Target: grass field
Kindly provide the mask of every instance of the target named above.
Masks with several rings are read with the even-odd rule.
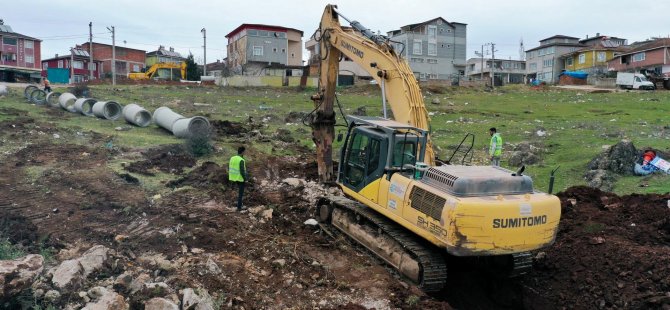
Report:
[[[550,88],[542,91],[532,90],[524,86],[506,86],[493,91],[470,88],[456,88],[428,87],[424,90],[426,105],[431,115],[432,137],[440,158],[448,157],[453,146],[459,143],[467,132],[476,135],[474,163],[487,164],[485,151],[489,141],[488,128],[497,127],[505,142],[503,165],[511,169],[506,162],[514,145],[526,140],[542,150],[540,163],[527,167],[526,173],[534,178],[536,188],[547,190],[550,170],[560,166],[556,177],[555,192],[576,185],[585,184],[583,177],[587,163],[603,150],[605,146],[612,145],[623,139],[631,139],[637,148],[650,147],[665,151],[670,150],[670,91],[644,92],[588,93]],[[186,116],[201,115],[213,120],[226,120],[247,123],[250,116],[255,123],[264,123],[260,133],[269,135],[281,128],[290,130],[298,142],[312,149],[310,128],[298,122],[286,123],[285,118],[289,112],[309,112],[314,108],[309,96],[315,93],[313,89],[299,90],[292,88],[230,88],[156,85],[152,86],[92,86],[92,96],[97,99],[114,100],[122,104],[136,103],[151,111],[161,106],[167,106]],[[182,142],[154,125],[147,128],[133,128],[127,131],[116,131],[115,127],[126,126],[124,120],[108,121],[70,114],[60,118],[48,112],[49,108],[26,103],[17,88],[11,95],[0,99],[0,108],[11,108],[26,111],[28,116],[44,122],[51,122],[66,131],[92,131],[102,134],[115,145],[136,148]],[[381,115],[381,97],[376,86],[338,89],[338,97],[345,113],[350,113],[365,105],[368,115]],[[648,178],[632,177],[619,177],[614,191],[620,194],[670,191],[670,176],[658,174]],[[223,151],[202,159],[223,162],[240,141],[232,139],[217,144]],[[251,142],[256,149],[279,155],[290,155],[290,150],[272,147],[269,143]],[[0,121],[17,117],[0,111]],[[4,142],[0,147],[2,153],[15,146]],[[430,104],[433,98],[439,98],[440,104]],[[342,117],[338,114],[338,124],[344,124]],[[538,136],[537,131],[546,132],[543,136]]]

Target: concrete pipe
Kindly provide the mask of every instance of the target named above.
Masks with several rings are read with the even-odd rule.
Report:
[[[172,111],[169,107],[160,107],[154,111],[153,116],[153,121],[159,126],[173,133],[172,129],[174,122],[180,119],[184,119],[185,117]]]
[[[86,116],[93,116],[93,112],[92,110],[94,105],[97,101],[97,100],[90,98],[80,98],[75,101],[74,107],[73,105],[75,111],[82,114]]]
[[[61,94],[60,92],[49,92],[46,97],[46,101],[47,105],[51,107],[55,107],[59,106],[59,98]]]
[[[36,89],[32,91],[30,95],[30,101],[34,103],[39,105],[47,103],[46,102],[46,95],[47,95],[45,91],[38,89]]]
[[[93,105],[92,110],[93,114],[98,117],[110,120],[116,120],[121,116],[122,112],[122,106],[114,101],[98,101]]]
[[[209,136],[210,132],[210,124],[206,118],[200,116],[196,116],[191,118],[185,118],[175,121],[172,127],[172,131],[175,136],[179,138],[204,137]]]
[[[136,104],[128,104],[123,108],[122,113],[126,121],[137,126],[142,127],[146,127],[151,124],[152,120],[152,116],[150,112],[140,106]]]
[[[32,98],[30,96],[33,90],[37,89],[39,88],[33,85],[28,85],[24,90],[24,97],[29,100]]]
[[[77,97],[70,93],[64,93],[59,96],[58,100],[61,107],[62,108],[68,111],[72,112],[76,112],[74,109],[74,105],[77,99]]]

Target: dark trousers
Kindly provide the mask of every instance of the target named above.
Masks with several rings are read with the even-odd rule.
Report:
[[[46,93],[50,93],[52,91],[51,88],[52,87],[46,86],[44,89],[44,90]]]
[[[238,190],[239,188],[238,194],[237,209],[240,210],[241,210],[242,206],[243,195],[244,193],[245,183],[243,182],[234,182],[238,184]]]

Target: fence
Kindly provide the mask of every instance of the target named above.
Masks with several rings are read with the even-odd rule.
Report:
[[[603,78],[593,77],[589,76],[587,79],[587,84],[592,85],[596,87],[611,88],[615,88],[616,86],[616,79],[614,78]]]
[[[289,86],[291,87],[300,86],[301,76],[291,76],[287,77],[277,76],[233,76],[231,77],[216,77],[215,83],[220,86],[250,87],[260,87],[265,86],[276,87]],[[310,87],[316,87],[318,83],[318,78],[314,77],[307,77],[305,86]]]

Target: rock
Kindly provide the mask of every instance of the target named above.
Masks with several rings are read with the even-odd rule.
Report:
[[[287,178],[283,180],[282,181],[282,182],[292,187],[298,187],[302,185],[303,185],[304,182],[305,181],[297,178]]]
[[[182,305],[184,310],[214,310],[213,301],[211,297],[205,289],[199,289],[197,293],[194,289],[188,288],[183,290],[183,294]]]
[[[589,240],[590,245],[591,244],[594,245],[603,244],[605,241],[606,240],[602,237],[594,237]]]
[[[147,274],[142,274],[137,277],[137,278],[133,279],[129,286],[131,294],[133,294],[139,291],[143,288],[144,288],[145,283],[149,283],[151,281],[151,277]]]
[[[263,211],[262,210],[261,215],[262,219],[266,220],[264,221],[269,221],[273,216],[273,209],[267,209]]]
[[[314,219],[309,219],[304,222],[305,225],[311,225],[313,226],[318,225],[318,221]]]
[[[74,288],[78,288],[82,285],[85,278],[84,275],[85,271],[79,260],[74,259],[63,261],[53,272],[52,283],[58,288],[62,289],[68,287]]]
[[[603,152],[591,161],[587,166],[589,170],[604,170],[623,175],[634,175],[634,163],[638,155],[638,153],[631,141],[627,140],[623,140]]]
[[[441,104],[440,103],[440,99],[438,98],[432,98],[431,103],[437,105]]]
[[[162,254],[152,254],[154,255],[145,254],[138,258],[138,259],[141,263],[148,264],[152,266],[156,266],[163,270],[167,271],[171,271],[174,270],[174,267],[170,261],[166,259],[164,255]]]
[[[44,298],[48,301],[52,303],[53,303],[59,300],[61,296],[61,295],[58,291],[54,290],[50,290],[45,293]]]
[[[116,278],[114,283],[113,285],[114,289],[120,292],[124,292],[129,290],[131,286],[131,284],[133,280],[131,275],[127,273],[123,273]]]
[[[31,286],[35,279],[43,270],[44,258],[40,255],[31,254],[21,258],[13,260],[6,260],[0,261],[0,300],[9,298],[19,293],[25,289]]]
[[[364,106],[357,108],[352,114],[356,116],[367,116],[367,114],[366,107]]]
[[[306,114],[308,113],[300,111],[302,112],[291,112],[285,117],[284,121],[287,123],[293,123],[300,122],[308,115]]]
[[[114,241],[119,244],[125,241],[128,237],[127,235],[120,234],[114,237]]]
[[[87,251],[78,259],[82,266],[84,270],[84,277],[87,277],[94,272],[101,270],[104,266],[108,259],[109,249],[101,245],[98,245],[91,248]]]
[[[281,267],[280,268],[285,266],[286,264],[286,260],[284,259],[277,259],[272,262],[273,265],[277,267]]]
[[[97,301],[94,302],[88,302],[82,310],[125,310],[129,309],[129,305],[126,303],[124,297],[114,292],[103,287],[95,287],[88,291],[88,295]]]
[[[283,128],[278,128],[275,133],[275,137],[280,141],[284,142],[291,143],[295,141],[295,137],[294,139],[293,134],[290,130]]]
[[[591,170],[585,173],[584,177],[588,182],[588,186],[593,188],[597,188],[603,191],[607,191],[608,192],[612,190],[615,179],[614,175],[609,171],[601,169]]]
[[[512,166],[519,167],[523,165],[527,165],[534,164],[538,163],[541,159],[536,155],[534,153],[518,151],[514,151],[511,155],[508,161],[509,165]]]
[[[164,298],[152,298],[144,303],[144,309],[147,310],[179,310],[179,308],[176,304],[169,300]]]
[[[209,257],[206,262],[206,267],[210,273],[217,275],[221,273],[222,271],[221,269],[215,261],[210,257]]]
[[[205,250],[198,248],[192,248],[191,251],[193,254],[201,254],[205,252]]]

